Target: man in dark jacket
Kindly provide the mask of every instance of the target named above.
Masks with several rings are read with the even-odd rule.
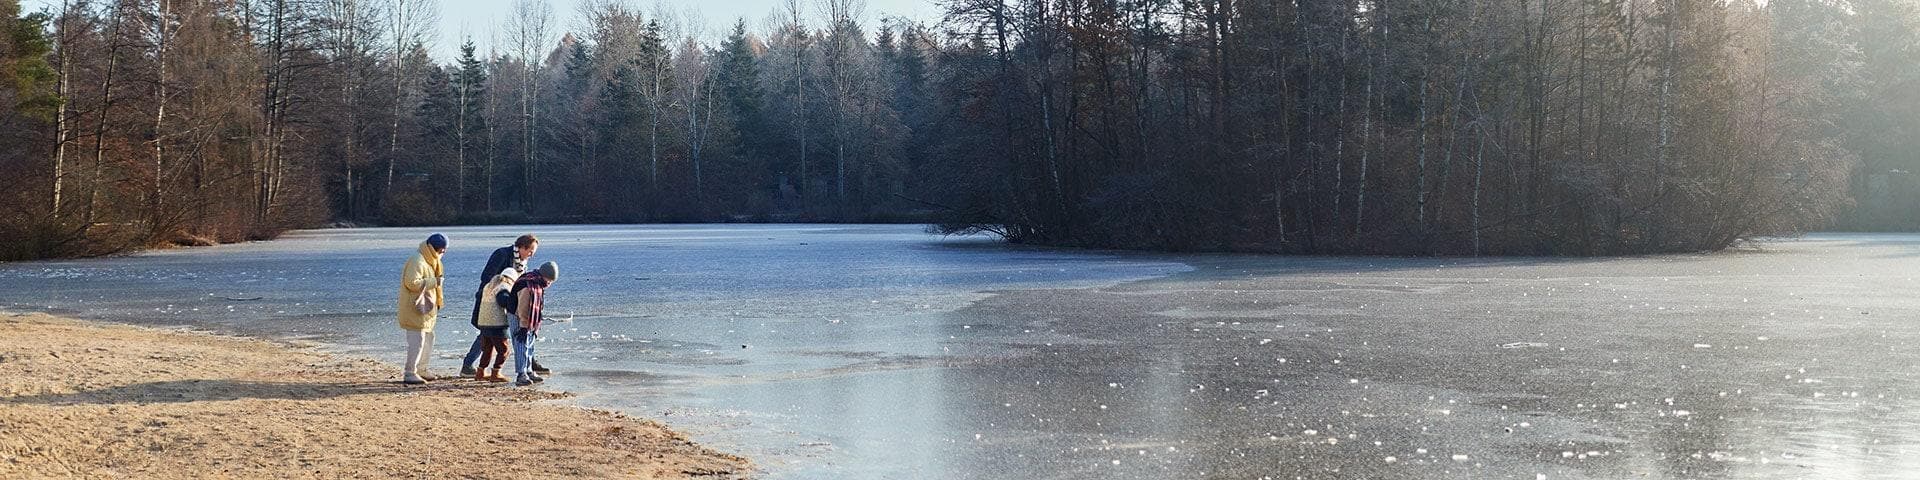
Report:
[[[481,275],[480,287],[476,290],[474,307],[469,323],[478,329],[478,317],[482,303],[493,299],[482,298],[482,293],[487,282],[508,268],[514,268],[522,272],[526,271],[527,260],[534,254],[540,242],[533,234],[527,234],[517,238],[512,246],[496,249],[491,255]],[[473,376],[474,364],[482,354],[484,347],[477,335],[471,347],[464,359],[461,374],[464,378]],[[531,369],[538,373],[550,373],[548,369],[534,361]],[[491,308],[501,308],[496,305]]]

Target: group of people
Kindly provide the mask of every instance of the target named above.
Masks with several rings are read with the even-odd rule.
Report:
[[[508,382],[502,373],[510,348],[514,366],[514,384],[524,386],[543,381],[542,375],[551,372],[534,358],[533,345],[544,317],[542,313],[546,291],[559,277],[558,264],[548,261],[529,271],[528,262],[538,248],[539,240],[530,234],[518,237],[512,245],[495,250],[483,270],[470,322],[479,332],[464,358],[460,375],[482,381]],[[402,383],[415,385],[438,379],[428,371],[438,313],[445,306],[443,257],[448,247],[448,238],[436,232],[420,244],[418,251],[404,266],[401,279],[398,323],[405,333],[407,349]]]

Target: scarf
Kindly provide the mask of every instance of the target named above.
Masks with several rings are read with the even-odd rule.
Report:
[[[419,252],[432,271],[432,275],[437,279],[444,278],[443,268],[441,260],[442,255],[438,252],[429,244],[422,242],[419,248]],[[442,286],[437,283],[433,288],[433,298],[436,308],[444,308],[444,297]]]
[[[528,319],[531,326],[528,330],[537,332],[543,319],[544,290],[550,283],[536,270],[521,275],[514,283],[512,291],[516,298],[519,292],[524,291],[530,292]]]

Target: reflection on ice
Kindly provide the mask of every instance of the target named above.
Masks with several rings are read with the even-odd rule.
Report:
[[[1827,236],[1773,243],[1760,252],[1602,260],[1310,258],[1132,254],[1016,248],[981,240],[932,238],[909,226],[732,226],[542,227],[541,257],[567,263],[572,281],[556,287],[552,310],[568,312],[542,344],[543,361],[559,370],[549,385],[582,393],[581,402],[656,417],[718,447],[751,456],[774,478],[1897,478],[1920,470],[1920,411],[1914,399],[1920,340],[1920,284],[1903,272],[1920,271],[1920,240],[1902,236]],[[281,241],[97,259],[0,265],[0,307],[328,342],[341,350],[395,359],[397,338],[390,316],[391,270],[423,229],[298,232]],[[446,265],[451,272],[477,270],[486,252],[523,228],[448,229],[458,239]],[[443,319],[438,355],[454,359],[473,332],[458,314]]]

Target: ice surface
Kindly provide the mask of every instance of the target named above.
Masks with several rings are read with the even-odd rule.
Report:
[[[724,226],[450,228],[449,282],[474,285],[486,253],[528,230],[545,238],[538,261],[557,260],[567,270],[548,307],[560,318],[542,344],[543,361],[560,371],[548,385],[581,393],[580,402],[660,419],[713,446],[753,457],[771,478],[1898,478],[1920,469],[1920,410],[1913,397],[1920,351],[1920,235],[1821,235],[1720,254],[1603,259],[1363,259],[1139,254],[1009,247],[981,239],[940,239],[911,226]],[[427,229],[299,231],[280,241],[149,253],[117,258],[0,264],[0,307],[328,342],[337,349],[398,360],[401,340],[391,318],[397,268]],[[459,355],[472,334],[456,287],[452,312],[440,321],[439,356]]]

